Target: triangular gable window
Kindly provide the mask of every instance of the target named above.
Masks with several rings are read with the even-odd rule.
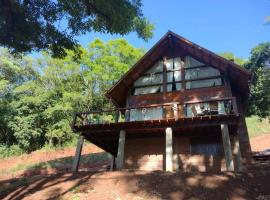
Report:
[[[164,91],[169,92],[175,91],[183,89],[190,89],[206,87],[211,87],[223,85],[223,81],[221,76],[220,71],[213,67],[207,65],[189,56],[186,56],[183,63],[180,57],[177,57],[158,61],[138,79],[134,83],[133,95],[151,94],[156,93],[160,93]],[[163,83],[166,79],[166,88],[164,88]]]

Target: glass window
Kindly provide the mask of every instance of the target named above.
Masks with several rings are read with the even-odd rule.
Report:
[[[180,57],[176,57],[178,58],[174,58],[174,70],[180,70],[182,65],[183,65],[183,62],[182,62]]]
[[[149,69],[146,73],[162,72],[163,72],[163,61],[159,61],[155,63],[153,67]]]
[[[208,79],[204,80],[190,81],[186,82],[186,89],[200,88],[205,87],[211,87],[218,86],[222,85],[222,79],[220,78],[216,78],[214,79]]]
[[[163,86],[161,85],[159,86],[152,86],[139,88],[135,88],[134,91],[134,95],[147,94],[152,93],[156,93],[163,92]]]
[[[182,84],[180,83],[174,83],[172,84],[167,84],[167,92],[169,92],[177,90],[181,90],[182,88]]]
[[[181,71],[175,71],[173,72],[167,72],[167,82],[181,81]]]
[[[191,67],[195,67],[204,65],[204,64],[189,56],[186,56],[185,59],[185,67],[187,68]]]
[[[161,74],[154,74],[153,72],[153,74],[145,76],[140,77],[136,82],[135,80],[134,86],[141,86],[154,84],[158,84],[163,82],[163,75]]]
[[[220,74],[219,70],[216,69],[212,67],[200,67],[202,68],[189,69],[185,71],[185,78],[186,80],[195,79],[204,78],[208,77],[219,76]]]
[[[165,65],[168,72],[169,71],[173,70],[173,59],[168,59],[165,61]]]

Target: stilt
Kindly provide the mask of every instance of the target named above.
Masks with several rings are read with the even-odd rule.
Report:
[[[124,130],[120,130],[119,140],[118,149],[116,164],[116,168],[118,169],[122,169],[124,166],[124,151],[125,143],[126,131]]]
[[[115,160],[115,156],[111,155],[111,162],[110,167],[110,171],[113,171],[114,170]]]
[[[222,141],[223,141],[224,152],[226,164],[227,171],[234,171],[234,165],[232,153],[230,139],[229,133],[228,126],[227,124],[221,124]]]
[[[80,160],[82,148],[84,140],[84,136],[80,136],[79,140],[78,140],[76,149],[75,156],[72,167],[72,172],[77,172],[78,170],[78,168]]]
[[[166,161],[166,171],[172,172],[173,170],[173,143],[172,139],[173,139],[172,129],[173,128],[169,127],[168,128],[167,127],[165,131],[166,143],[166,159],[165,157]]]
[[[240,145],[238,135],[235,137],[234,148],[234,153],[236,156],[237,168],[237,172],[243,172],[245,170],[243,165],[242,162],[242,157],[240,149]]]

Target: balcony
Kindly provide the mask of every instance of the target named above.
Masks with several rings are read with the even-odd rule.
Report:
[[[232,133],[236,132],[239,118],[236,103],[236,99],[233,97],[203,101],[196,101],[184,102],[183,104],[175,103],[149,105],[145,106],[140,106],[125,108],[118,108],[109,110],[84,112],[75,114],[72,127],[75,132],[80,132],[87,139],[96,145],[115,156],[117,151],[120,130],[125,130],[127,133],[127,137],[133,138],[144,137],[163,137],[165,128],[168,127],[172,127],[175,136],[188,135],[204,135],[207,133],[216,134],[220,132],[220,124],[225,123],[229,125],[229,128]]]
[[[229,98],[223,98],[204,101],[193,101],[185,102],[182,104],[176,103],[156,104],[124,108],[117,108],[108,110],[84,112],[80,113],[76,113],[74,119],[73,123],[73,127],[85,126],[89,125],[108,124],[113,124],[127,122],[141,122],[161,120],[164,121],[176,120],[180,120],[186,118],[197,119],[212,119],[221,117],[232,116],[238,116],[238,112],[235,97],[231,97]]]

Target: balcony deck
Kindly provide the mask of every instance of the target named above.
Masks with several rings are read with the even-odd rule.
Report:
[[[119,135],[120,130],[125,130],[127,134],[127,138],[159,137],[164,137],[165,128],[170,127],[173,129],[174,136],[205,136],[214,135],[220,132],[220,124],[224,123],[228,124],[231,133],[236,133],[238,124],[239,116],[235,109],[235,107],[229,114],[217,114],[213,115],[209,114],[203,115],[199,115],[190,117],[179,115],[179,110],[174,110],[175,118],[168,118],[153,120],[133,121],[129,121],[125,119],[121,119],[124,121],[119,121],[119,116],[122,112],[122,116],[126,117],[128,112],[132,109],[137,109],[135,108],[120,108],[118,109],[103,111],[97,111],[80,113],[76,113],[72,127],[75,132],[79,132],[88,140],[113,155],[117,154]],[[90,122],[92,121],[87,118],[91,115],[96,114],[100,115],[105,113],[114,113],[119,114],[113,119],[101,122],[97,123]],[[138,108],[153,107],[159,107],[162,105],[152,105],[150,106],[140,107]]]

